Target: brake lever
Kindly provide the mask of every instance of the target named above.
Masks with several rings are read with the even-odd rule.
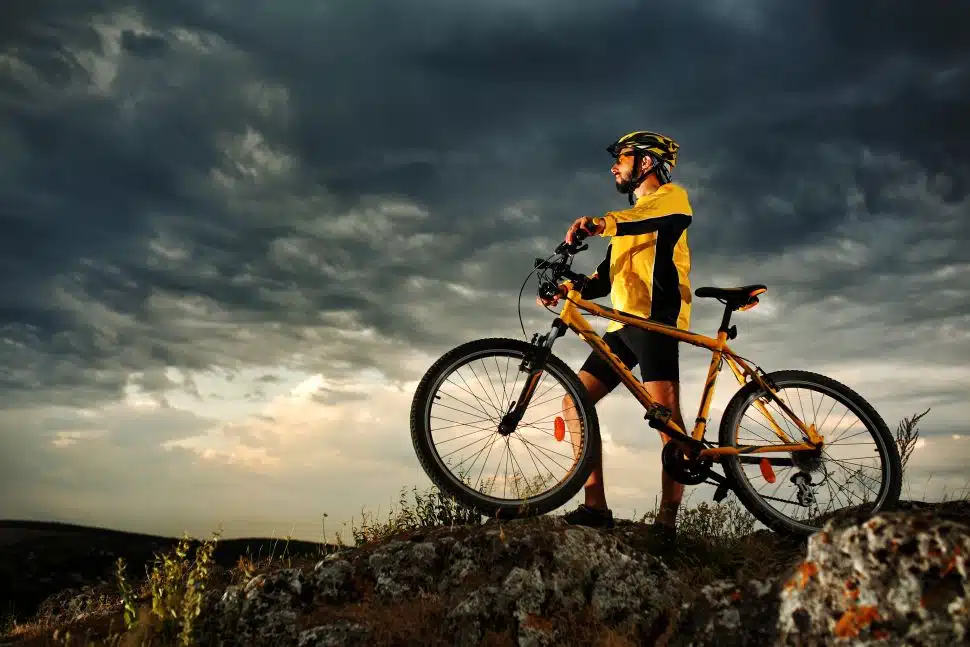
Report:
[[[562,254],[567,253],[570,255],[574,255],[589,248],[588,244],[584,243],[580,246],[576,247],[577,243],[573,243],[571,244],[564,241],[555,249],[555,254]]]

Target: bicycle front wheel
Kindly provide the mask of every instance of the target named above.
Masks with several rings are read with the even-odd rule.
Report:
[[[535,347],[521,340],[499,338],[470,341],[447,352],[431,366],[416,388],[410,415],[412,441],[421,465],[435,485],[465,505],[488,517],[515,518],[540,515],[562,506],[582,488],[600,451],[598,417],[581,380],[561,359],[550,353],[528,406],[518,426],[507,436],[499,432],[499,424],[521,393],[527,374],[519,368],[524,359]]]
[[[895,505],[900,495],[902,471],[898,450],[885,422],[865,399],[849,387],[829,377],[800,370],[782,370],[766,375],[778,390],[775,395],[806,425],[814,425],[823,438],[823,445],[820,451],[772,452],[722,457],[725,474],[733,481],[738,498],[753,515],[774,531],[787,535],[806,536],[818,531],[830,519],[836,518],[862,521]],[[720,426],[719,439],[721,447],[784,444],[775,432],[779,429],[794,443],[808,441],[797,425],[758,383],[751,381],[740,389],[729,402]]]

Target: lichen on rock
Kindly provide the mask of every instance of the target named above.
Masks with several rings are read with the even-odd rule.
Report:
[[[953,521],[937,519],[925,512],[909,513],[882,513],[864,523],[841,528],[829,525],[810,539],[806,556],[782,587],[779,614],[779,639],[781,644],[881,644],[937,645],[966,644],[970,639],[970,584],[967,573],[970,550],[970,527]]]

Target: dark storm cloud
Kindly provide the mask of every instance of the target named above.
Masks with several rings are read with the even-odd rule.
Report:
[[[654,14],[627,2],[586,4],[444,3],[276,4],[175,1],[162,4],[89,3],[44,12],[42,4],[7,25],[2,126],[0,308],[6,398],[90,402],[118,394],[132,371],[146,371],[161,389],[164,365],[193,369],[279,364],[302,352],[315,370],[395,369],[398,341],[432,352],[500,324],[518,326],[507,297],[516,293],[533,257],[550,251],[571,219],[624,206],[610,184],[605,144],[624,131],[650,127],[672,134],[684,145],[678,177],[691,187],[697,218],[690,235],[700,268],[734,267],[743,253],[765,262],[791,250],[835,244],[853,209],[858,236],[881,251],[851,273],[825,266],[780,274],[776,283],[809,304],[839,290],[864,301],[877,273],[897,282],[966,261],[967,220],[958,216],[967,192],[966,125],[968,55],[952,25],[967,18],[967,9],[847,9],[836,2],[794,7],[763,3],[683,3]],[[915,316],[932,319],[966,312],[966,300],[932,298]],[[503,305],[486,308],[460,292],[467,285],[486,286],[501,295]],[[906,187],[924,172],[946,172],[915,193]],[[118,36],[91,25],[117,20]],[[354,338],[358,327],[374,327],[375,338]],[[909,314],[886,314],[884,322],[905,322]],[[133,18],[110,16],[133,7]],[[916,215],[919,232],[902,220]]]

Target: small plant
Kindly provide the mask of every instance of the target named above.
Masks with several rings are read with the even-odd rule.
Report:
[[[171,554],[156,554],[152,570],[148,575],[147,584],[151,594],[151,614],[161,622],[160,636],[167,642],[176,641],[184,647],[193,644],[196,618],[201,614],[204,595],[213,563],[212,556],[220,533],[214,533],[212,539],[204,541],[196,550],[194,559],[189,559],[190,540],[186,535],[178,542]],[[116,574],[123,604],[126,628],[130,631],[138,624],[134,593],[125,575],[126,566],[123,559],[118,559]]]
[[[677,517],[678,534],[713,543],[740,539],[752,533],[757,520],[732,497],[715,504],[704,501],[693,507],[681,507]],[[659,512],[659,506],[643,514],[639,521],[643,523],[653,523]]]
[[[713,504],[705,501],[700,503],[695,507],[685,509],[679,517],[678,527],[686,534],[712,541],[719,541],[739,539],[751,533],[756,523],[756,519],[742,506],[733,497],[720,503]]]
[[[919,430],[916,423],[929,413],[929,408],[924,412],[902,420],[898,424],[895,438],[898,448],[902,465],[904,471],[911,455],[916,446],[917,441],[919,437]]]
[[[131,630],[136,623],[137,615],[134,592],[126,577],[126,563],[123,557],[119,557],[117,561],[117,566],[116,575],[124,611],[124,620],[126,629]]]
[[[267,564],[272,564],[275,559],[283,560],[283,556],[286,556],[286,565],[288,568],[292,566],[292,556],[288,554],[289,544],[292,539],[292,536],[288,534],[283,538],[287,541],[284,545],[282,554],[277,558],[276,551],[279,544],[279,539],[275,539],[269,556],[267,559]]]
[[[210,576],[213,562],[212,557],[217,539],[215,536],[212,541],[203,542],[196,552],[196,559],[188,572],[182,599],[181,612],[181,626],[180,641],[183,646],[187,647],[192,643],[195,627],[195,620],[201,615],[205,590]]]
[[[12,611],[0,617],[0,636],[11,633],[16,629],[17,625],[16,617]]]
[[[244,582],[250,580],[255,576],[256,570],[256,565],[248,555],[240,555],[236,564],[236,569]]]
[[[459,502],[453,497],[433,486],[421,493],[412,486],[413,504],[409,503],[405,495],[405,488],[400,489],[400,510],[390,509],[387,520],[383,522],[379,521],[376,515],[369,517],[362,508],[360,527],[350,525],[355,547],[371,542],[384,540],[397,534],[423,528],[452,527],[459,525],[477,524],[481,522],[482,515]],[[338,545],[342,546],[339,532],[335,534]],[[461,478],[467,483],[466,477],[462,473]]]

